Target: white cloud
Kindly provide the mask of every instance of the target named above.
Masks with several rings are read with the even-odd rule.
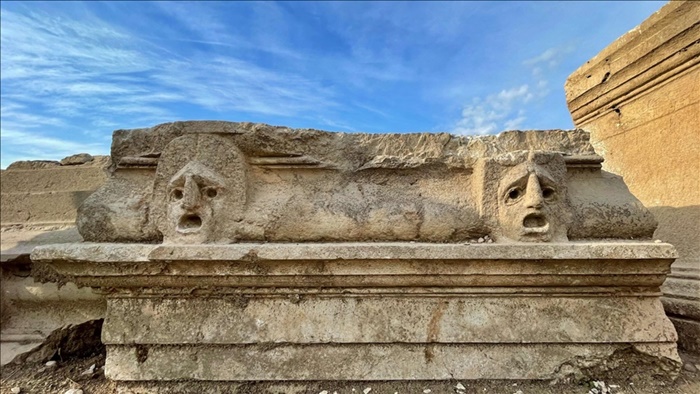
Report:
[[[516,104],[521,105],[530,101],[533,97],[528,85],[523,85],[509,89],[487,96],[485,99],[475,98],[472,103],[464,106],[462,110],[461,119],[457,121],[452,131],[453,133],[467,135],[479,135],[492,134],[507,129],[514,129],[520,126],[526,119],[524,109],[514,110]]]
[[[47,136],[39,132],[33,131],[21,130],[19,125],[10,124],[10,126],[4,123],[0,129],[0,139],[3,151],[0,166],[5,168],[14,161],[21,160],[57,160],[70,155],[83,152],[94,154],[108,154],[109,150],[109,144],[101,143],[85,143]]]
[[[180,56],[127,31],[122,31],[89,14],[79,20],[36,12],[20,13],[3,8],[1,15],[2,61],[0,65],[3,90],[1,119],[3,126],[4,157],[21,151],[28,155],[32,154],[18,136],[27,130],[41,130],[39,137],[44,150],[33,148],[35,156],[43,152],[55,155],[48,147],[53,145],[63,152],[83,145],[67,143],[64,134],[88,139],[87,146],[101,149],[114,128],[142,127],[183,118],[179,109],[193,106],[228,116],[232,113],[247,113],[286,116],[301,116],[311,119],[332,118],[327,111],[337,106],[333,91],[314,80],[284,69],[277,64],[264,67],[231,55],[217,55],[195,52]],[[176,17],[204,40],[228,40],[223,31],[225,24],[209,23],[210,15],[200,12],[193,16],[170,3]]]
[[[561,61],[561,60],[576,48],[572,45],[566,45],[562,46],[554,47],[547,49],[540,54],[532,58],[523,61],[523,65],[530,66],[546,65],[551,68],[556,67]]]
[[[547,49],[535,57],[523,61],[523,65],[530,68],[532,76],[537,80],[536,85],[536,91],[534,94],[538,97],[545,97],[550,93],[549,82],[546,75],[550,73],[559,65],[564,58],[566,56],[574,50],[574,45],[565,45]]]

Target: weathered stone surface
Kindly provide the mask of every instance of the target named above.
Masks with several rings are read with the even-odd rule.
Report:
[[[649,242],[537,243],[514,244],[358,243],[332,243],[196,245],[101,244],[89,243],[37,247],[31,258],[48,263],[80,284],[105,289],[109,302],[103,340],[108,346],[106,375],[117,380],[309,380],[337,379],[360,380],[416,379],[448,379],[452,371],[457,378],[546,379],[577,372],[595,365],[630,365],[609,362],[616,351],[643,348],[652,372],[673,375],[681,367],[674,349],[676,333],[664,313],[657,294],[676,252],[669,244]],[[343,362],[342,369],[334,362],[318,364],[313,360],[325,359]],[[523,363],[509,364],[522,355]],[[186,360],[173,367],[175,358]]]
[[[87,357],[104,352],[104,344],[101,343],[100,334],[103,323],[103,319],[89,321],[79,324],[62,327],[50,333],[41,345],[29,352],[20,355],[13,359],[12,363],[39,362],[45,362],[58,358],[63,361],[73,358],[80,358]]]
[[[108,298],[103,340],[108,346],[106,375],[117,380],[175,380],[236,381],[264,380],[521,379],[551,379],[572,375],[593,377],[608,369],[644,367],[648,373],[675,376],[679,370],[675,330],[663,312],[658,292],[677,253],[670,244],[627,240],[650,237],[656,225],[649,212],[628,192],[621,178],[600,172],[600,160],[581,131],[508,132],[498,136],[474,138],[437,134],[379,135],[334,133],[242,123],[212,122],[178,122],[147,129],[114,132],[112,178],[80,207],[78,229],[89,242],[37,247],[31,259],[48,265],[77,285],[96,288]]]
[[[288,294],[269,294],[265,297],[225,298],[133,299],[117,298],[109,300],[107,318],[112,322],[103,332],[102,337],[105,344],[125,344],[171,345],[180,344],[237,345],[269,343],[339,344],[368,343],[441,343],[446,344],[469,343],[476,344],[499,343],[673,343],[678,338],[668,319],[657,320],[664,312],[657,297],[624,296],[602,297],[593,293],[584,297],[573,295],[566,297],[528,295],[521,290],[519,294],[483,294],[477,298],[467,294],[440,293],[439,289],[428,295],[394,290],[394,294],[378,293],[352,297],[329,293],[305,294],[299,299]]]
[[[24,161],[17,161],[10,164],[7,168],[7,170],[34,170],[39,169],[52,168],[60,166],[62,164],[58,161],[44,160],[30,160]]]
[[[576,131],[507,132],[500,135],[474,138],[437,134],[347,134],[269,126],[261,124],[193,121],[166,124],[147,129],[115,131],[112,161],[116,169],[110,183],[86,201],[77,220],[82,235],[87,241],[191,243],[227,243],[245,241],[308,242],[339,241],[409,241],[454,242],[489,236],[499,242],[513,241],[558,240],[592,238],[649,238],[655,224],[651,216],[624,187],[621,179],[605,177],[598,169],[600,161],[588,143],[586,134]],[[512,216],[515,222],[505,225],[509,203],[498,204],[500,168],[538,174],[537,190],[529,194],[545,202],[533,208],[514,206],[524,214]],[[583,190],[591,184],[613,185],[611,198],[590,195],[570,196],[566,189]],[[530,235],[522,236],[502,230],[516,227]],[[591,218],[585,222],[571,219],[584,215]],[[593,173],[587,177],[575,176],[583,170]],[[510,183],[524,179],[520,173]],[[556,188],[556,198],[548,196]]]
[[[569,76],[565,87],[568,106],[575,125],[591,133],[591,143],[605,159],[603,169],[623,176],[630,190],[654,215],[659,224],[653,237],[676,245],[680,255],[668,282],[693,280],[700,283],[700,135],[698,131],[700,108],[700,65],[697,58],[700,53],[700,3],[693,1],[674,1],[667,4],[641,24],[612,43]],[[700,327],[700,320],[692,312],[700,308],[700,294],[694,290],[668,293],[665,302],[668,313],[678,317],[678,321],[692,320]],[[688,348],[697,346],[700,336],[697,329],[693,335],[681,337],[680,343]],[[596,220],[594,215],[586,215],[585,220]],[[581,193],[573,190],[572,197]],[[678,332],[691,332],[684,329]]]
[[[102,156],[85,166],[65,166],[35,167],[9,166],[7,170],[0,170],[1,187],[0,210],[2,214],[1,222],[2,226],[19,225],[71,224],[75,222],[77,209],[86,198],[106,182],[108,177],[105,171],[109,161],[108,157]]]
[[[153,225],[148,222],[149,196],[152,189],[152,183],[137,170],[114,174],[106,184],[88,197],[78,208],[76,223],[82,236],[89,235],[89,240],[98,242],[138,240],[144,242],[151,242],[163,239]]]
[[[217,381],[230,380],[273,380],[413,380],[494,379],[553,379],[574,376],[600,376],[595,370],[615,369],[621,360],[615,360],[614,353],[628,350],[630,346],[611,345],[507,344],[476,345],[408,344],[392,344],[304,345],[282,344],[266,344],[254,346],[208,346],[204,347],[182,346],[108,346],[108,359],[105,370],[106,377],[117,380],[177,380],[188,379]],[[676,371],[680,364],[673,344],[651,344],[633,347],[633,357],[628,357],[626,361],[634,365],[640,357],[644,362],[638,372],[656,374],[660,371]]]
[[[93,156],[87,153],[79,153],[63,158],[60,162],[62,166],[77,165],[85,164],[94,160]]]

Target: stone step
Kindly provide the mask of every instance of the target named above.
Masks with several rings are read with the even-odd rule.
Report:
[[[102,167],[94,166],[79,167],[77,166],[70,166],[35,170],[6,170],[1,172],[0,191],[3,195],[9,193],[34,192],[78,191],[91,190],[95,190],[107,181],[107,175]]]

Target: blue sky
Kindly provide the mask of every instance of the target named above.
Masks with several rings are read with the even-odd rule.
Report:
[[[451,132],[457,134],[488,134],[510,129],[573,128],[564,99],[563,85],[567,76],[594,55],[659,9],[666,2],[283,2],[1,2],[1,63],[1,164],[3,168],[15,160],[58,159],[77,152],[108,154],[113,129],[145,127],[174,120],[208,119],[261,122],[285,126],[349,132]]]

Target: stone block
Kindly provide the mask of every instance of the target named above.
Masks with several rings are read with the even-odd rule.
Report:
[[[76,244],[45,246],[35,249],[31,259],[50,264],[78,284],[105,289],[108,305],[102,340],[108,347],[106,374],[115,380],[318,380],[465,379],[549,379],[587,373],[585,368],[614,366],[615,353],[635,348],[651,361],[652,373],[675,374],[680,366],[675,350],[676,332],[663,312],[658,290],[676,253],[668,244],[631,242],[603,243],[566,243],[510,244],[332,243],[198,245]]]

